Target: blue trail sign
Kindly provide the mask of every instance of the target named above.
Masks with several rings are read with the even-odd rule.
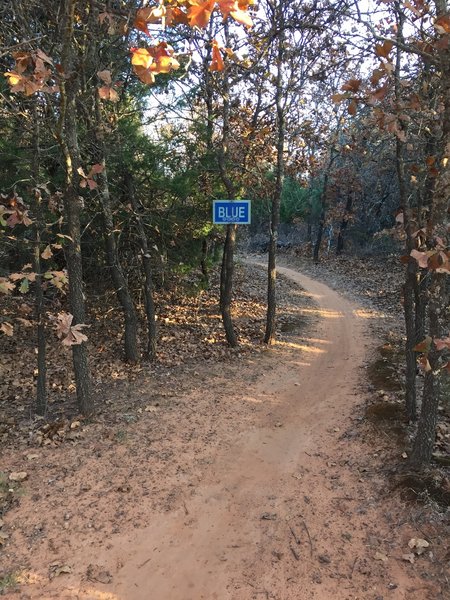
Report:
[[[251,224],[251,200],[213,200],[213,224]]]

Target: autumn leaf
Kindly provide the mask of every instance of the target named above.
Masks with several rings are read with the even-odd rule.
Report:
[[[355,100],[353,98],[349,104],[348,108],[348,112],[351,116],[355,116],[357,111],[357,104]]]
[[[428,352],[431,346],[432,340],[431,336],[427,336],[426,338],[419,343],[414,346],[413,350],[416,352]]]
[[[148,24],[154,24],[158,23],[163,20],[166,15],[167,9],[162,3],[158,5],[153,7],[147,7],[137,10],[136,17],[134,23],[134,27],[145,33],[149,36]]]
[[[223,71],[225,66],[220,48],[217,41],[213,39],[212,46],[212,61],[209,67],[209,71],[214,72]]]
[[[132,55],[131,64],[135,67],[139,67],[144,69],[148,69],[154,60],[152,56],[147,49],[143,48],[131,48]]]
[[[245,0],[238,1],[236,0],[217,0],[220,10],[224,18],[224,20],[230,16],[237,22],[249,28],[253,26],[253,22],[251,17],[248,12],[248,8],[252,3]]]
[[[103,86],[98,89],[98,91],[99,97],[103,100],[108,100],[113,102],[117,102],[119,100],[119,96],[116,90],[113,88],[109,86]]]
[[[50,245],[47,245],[43,252],[41,253],[41,257],[45,260],[46,260],[52,257],[53,255]]]
[[[339,103],[342,101],[351,97],[351,94],[347,93],[342,93],[344,94],[338,93],[331,95],[331,98],[334,103]]]
[[[419,360],[419,366],[427,373],[431,371],[432,369],[428,359],[426,355],[423,355]]]
[[[56,322],[56,335],[61,341],[63,345],[68,346],[79,345],[88,340],[87,336],[81,332],[83,328],[89,327],[89,325],[83,324],[79,324],[72,326],[73,314],[62,312],[52,319]]]
[[[450,350],[450,336],[444,339],[434,339],[433,341],[436,348],[439,351],[446,349]]]
[[[435,19],[434,24],[434,26],[438,33],[442,34],[446,34],[450,33],[450,16],[448,15],[442,15]]]
[[[15,285],[9,281],[8,280],[8,279],[2,277],[1,279],[0,277],[0,293],[7,294],[11,292],[15,289]]]
[[[376,45],[375,48],[375,52],[379,57],[387,59],[394,45],[392,41],[387,40],[382,44]]]
[[[11,337],[14,335],[14,330],[13,325],[7,322],[3,322],[0,326],[0,331],[2,331],[6,336]]]
[[[414,258],[418,263],[419,267],[423,268],[427,268],[428,266],[428,257],[427,253],[418,251],[419,250],[414,249],[410,252],[410,256]]]
[[[355,93],[358,92],[361,84],[361,80],[359,79],[350,79],[342,85],[341,89],[344,91],[350,91]]]
[[[189,9],[187,14],[190,27],[196,27],[202,29],[206,27],[211,17],[212,12],[216,3],[216,0],[191,0],[190,3],[191,5]]]
[[[112,81],[111,71],[109,70],[105,70],[97,72],[97,75],[101,81],[107,85],[111,85]]]

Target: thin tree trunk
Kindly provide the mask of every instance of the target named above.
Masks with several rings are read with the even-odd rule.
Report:
[[[238,343],[232,320],[231,311],[234,269],[234,251],[235,247],[237,226],[233,224],[229,224],[226,230],[226,238],[224,243],[220,283],[220,309],[226,337],[228,343],[231,347],[235,347]],[[229,75],[226,69],[223,78],[222,92],[223,102],[223,113],[222,138],[220,147],[217,156],[220,175],[230,200],[235,199],[235,191],[233,183],[228,173],[228,145],[230,133],[230,94]],[[229,28],[227,22],[224,26],[225,32],[226,44],[229,45]]]
[[[278,6],[279,14],[274,13],[279,31],[277,38],[277,50],[275,94],[276,115],[277,119],[277,141],[276,146],[277,152],[276,175],[274,192],[272,197],[271,210],[270,237],[268,251],[267,310],[264,343],[269,345],[274,343],[276,331],[276,256],[280,215],[280,211],[284,174],[285,109],[283,98],[283,64],[285,51],[284,46],[284,7],[282,2]]]
[[[60,111],[57,137],[64,156],[66,179],[63,200],[67,224],[68,240],[66,253],[69,285],[69,298],[73,319],[73,325],[85,323],[85,302],[83,292],[83,275],[82,268],[80,220],[82,209],[82,200],[79,195],[79,186],[80,180],[78,172],[81,163],[77,132],[77,121],[76,100],[78,85],[78,77],[74,63],[75,50],[74,46],[73,33],[75,22],[75,0],[65,0],[62,7],[63,46],[61,58],[61,68],[63,75],[60,79]],[[94,406],[91,391],[91,382],[86,344],[72,345],[72,353],[78,405],[80,412],[84,415],[93,414]]]
[[[414,259],[410,258],[406,270],[406,279],[403,287],[404,305],[404,311],[406,334],[405,352],[406,368],[405,402],[408,421],[416,421],[416,374],[417,366],[414,348],[416,341],[415,316],[415,298],[417,263]],[[405,142],[396,136],[396,167],[399,191],[399,204],[403,207],[404,221],[404,226],[406,234],[406,249],[408,256],[414,247],[411,228],[411,207],[406,187],[405,168]],[[395,71],[395,90],[396,110],[400,111],[401,91],[401,49],[397,47]],[[395,7],[397,23],[397,40],[400,45],[403,41],[403,28],[405,16],[399,2],[396,2]]]
[[[104,126],[99,98],[96,93],[95,102],[95,122],[94,126],[95,146],[94,154],[96,162],[102,165],[103,169],[97,176],[98,191],[103,213],[105,242],[108,264],[118,300],[121,306],[124,318],[124,342],[125,360],[130,363],[137,363],[140,359],[138,344],[138,322],[134,303],[129,288],[128,283],[121,266],[115,232],[111,198],[109,186],[105,156],[103,135],[102,131]]]
[[[40,167],[40,134],[39,117],[36,104],[34,102],[33,107],[34,138],[33,140],[33,157],[32,166],[35,189],[34,193],[35,197],[36,220],[35,227],[34,270],[36,274],[35,281],[35,320],[37,324],[37,367],[36,412],[39,415],[44,416],[47,411],[46,359],[45,313],[41,258],[41,233],[45,225],[42,212],[42,196],[40,190],[36,187],[39,183]]]
[[[350,193],[347,197],[346,205],[345,209],[345,213],[341,221],[337,242],[336,249],[336,255],[341,255],[344,249],[345,240],[345,236],[350,216],[352,209],[353,196]]]
[[[234,269],[234,252],[237,226],[231,223],[227,228],[222,261],[220,295],[220,307],[226,338],[229,345],[232,347],[237,347],[237,339],[232,320],[231,311]]]
[[[316,240],[313,251],[313,260],[316,264],[319,262],[319,258],[320,250],[323,234],[326,218],[326,212],[327,208],[326,197],[328,185],[328,171],[329,167],[328,167],[324,177],[324,181],[323,188],[321,196],[321,213],[318,227]]]
[[[202,240],[202,244],[201,259],[200,263],[202,274],[202,279],[205,286],[209,286],[209,270],[208,265],[209,245],[209,240],[206,236]]]
[[[125,172],[125,181],[127,192],[127,198],[131,203],[136,221],[139,240],[141,248],[142,264],[144,275],[144,288],[145,308],[147,324],[147,342],[146,357],[150,360],[156,359],[157,341],[156,314],[154,299],[153,271],[151,263],[151,257],[148,245],[147,237],[135,193],[133,182],[133,175],[129,172]]]

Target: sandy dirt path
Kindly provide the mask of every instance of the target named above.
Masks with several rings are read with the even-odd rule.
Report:
[[[207,373],[187,402],[191,410],[191,420],[183,421],[173,412],[173,430],[179,438],[218,428],[213,437],[203,436],[198,452],[173,440],[174,460],[193,464],[192,470],[185,468],[175,475],[162,472],[150,496],[122,495],[123,500],[135,514],[133,525],[99,539],[85,531],[59,543],[58,555],[71,565],[71,573],[24,588],[21,598],[97,600],[381,600],[423,600],[429,597],[421,581],[401,558],[402,547],[412,534],[392,528],[373,492],[377,476],[360,467],[366,450],[354,435],[354,417],[361,402],[360,370],[367,353],[369,319],[378,317],[352,304],[326,286],[292,270],[280,267],[279,272],[298,283],[303,289],[298,288],[298,318],[306,317],[309,325],[300,335],[285,336],[275,349],[236,370],[233,380],[229,367],[224,367],[222,390],[219,375]],[[130,457],[141,488],[147,486],[146,471],[152,468],[151,458],[146,457],[149,421],[143,420],[134,442],[109,451],[100,459],[86,458],[79,471],[61,481],[64,497],[84,479],[91,483],[90,498],[101,497],[108,474],[108,464]],[[174,479],[177,483],[176,502],[164,511],[152,509],[151,503]],[[34,558],[34,570],[40,574],[53,559],[51,541]],[[107,518],[108,507],[103,504],[103,511],[96,514],[98,528]],[[211,414],[198,398],[214,398]],[[111,488],[117,489],[117,475],[111,470]],[[103,496],[112,509],[114,494]],[[305,293],[313,298],[315,304],[303,301]],[[103,479],[96,483],[96,469],[101,471]],[[198,414],[197,406],[204,406],[205,414]],[[199,457],[203,462],[200,470],[195,466]]]
[[[317,526],[322,529],[329,516],[319,512],[328,490],[316,487],[315,470],[330,437],[334,440],[338,437],[339,425],[352,412],[359,366],[364,356],[363,321],[354,307],[326,286],[289,269],[280,268],[279,272],[299,283],[317,301],[318,309],[305,309],[319,316],[318,325],[307,346],[298,341],[297,358],[289,364],[281,364],[247,393],[257,405],[270,392],[271,401],[262,405],[253,427],[239,434],[226,452],[217,456],[208,476],[182,509],[165,516],[146,529],[116,539],[106,553],[95,558],[102,564],[112,564],[112,556],[119,567],[112,585],[100,586],[114,598],[124,600],[178,600],[268,598],[330,598],[327,585],[320,593],[320,574],[316,573],[316,582],[310,580],[315,568],[298,559],[317,560]],[[319,509],[314,523],[296,517],[298,497]],[[319,564],[327,564],[329,557],[325,551],[319,555]],[[280,540],[280,525],[288,534],[285,540]],[[335,597],[346,598],[348,593],[337,594],[333,583]]]

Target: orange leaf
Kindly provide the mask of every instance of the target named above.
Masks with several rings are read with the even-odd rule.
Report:
[[[119,96],[116,90],[109,86],[103,86],[98,89],[99,97],[103,100],[108,100],[113,102],[117,102],[119,100]]]
[[[438,33],[443,34],[450,33],[450,16],[448,15],[443,15],[437,18],[436,18],[434,22],[434,26],[438,32]]]
[[[131,62],[134,67],[140,67],[144,69],[148,69],[152,63],[153,63],[154,59],[147,49],[143,48],[131,48],[132,56]]]
[[[155,82],[155,78],[154,73],[153,73],[149,70],[141,66],[134,66],[134,71],[137,76],[140,80],[141,81],[146,84],[149,85],[153,84]]]
[[[187,14],[190,26],[193,27],[205,28],[209,21],[213,10],[217,0],[206,0],[202,2],[201,0],[191,0],[191,5],[189,9]]]
[[[213,40],[212,45],[212,61],[209,67],[209,71],[213,72],[214,71],[223,71],[225,66],[222,55],[221,50],[216,40]]]
[[[177,7],[171,7],[167,8],[166,15],[166,24],[169,26],[179,24],[185,25],[189,25],[188,14]]]

